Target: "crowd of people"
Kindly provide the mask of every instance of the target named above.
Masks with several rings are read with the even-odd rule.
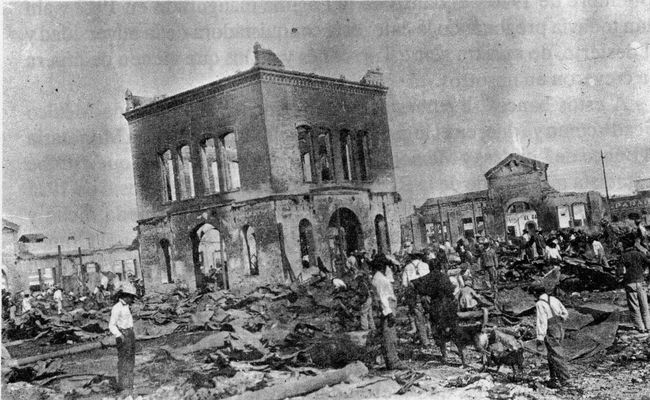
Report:
[[[650,264],[647,233],[641,224],[637,223],[637,229],[612,239],[605,226],[601,233],[589,235],[578,229],[566,229],[545,233],[537,229],[527,229],[520,238],[509,243],[487,237],[461,238],[453,248],[448,242],[439,244],[435,242],[425,249],[414,249],[410,242],[406,242],[398,254],[388,255],[358,251],[349,254],[343,270],[334,278],[330,272],[321,268],[319,274],[333,278],[337,287],[358,290],[360,326],[362,330],[377,330],[381,335],[385,364],[388,369],[400,369],[403,365],[398,356],[395,326],[398,306],[403,306],[411,325],[409,333],[413,335],[413,340],[424,348],[428,348],[432,337],[446,360],[448,342],[455,340],[454,335],[458,335],[459,314],[499,304],[500,254],[503,247],[520,249],[519,257],[521,262],[539,264],[546,272],[558,268],[564,257],[587,257],[598,262],[603,270],[612,271],[608,259],[614,255],[619,259],[615,272],[625,288],[629,308],[639,333],[647,333],[650,328],[645,282]],[[549,387],[568,386],[570,381],[569,367],[562,347],[564,336],[563,322],[569,317],[566,308],[554,294],[555,287],[539,285],[530,288],[536,299],[536,331],[538,351],[546,350],[550,375]],[[479,279],[485,292],[485,297],[477,293],[474,285]],[[379,322],[375,323],[372,310],[373,303],[378,310]],[[307,258],[303,263],[305,268],[310,268]]]

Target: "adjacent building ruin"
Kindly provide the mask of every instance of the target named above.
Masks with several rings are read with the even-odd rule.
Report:
[[[340,267],[349,251],[361,249],[389,252],[399,246],[400,235],[396,204],[400,199],[396,191],[392,153],[386,110],[386,88],[383,84],[381,71],[371,70],[358,82],[286,70],[281,60],[272,51],[254,46],[255,64],[251,69],[169,97],[148,98],[126,93],[127,110],[124,114],[129,126],[139,220],[138,227],[142,273],[148,289],[164,290],[183,280],[192,288],[204,284],[207,276],[216,277],[217,287],[243,290],[273,281],[284,282],[302,274],[302,259],[314,266],[320,261],[330,271]]]
[[[447,241],[454,242],[463,237],[470,238],[479,235],[506,238],[521,236],[525,229],[541,229],[547,232],[551,230],[565,228],[583,228],[593,225],[598,225],[606,212],[606,203],[602,195],[596,191],[582,192],[559,192],[549,184],[547,176],[549,164],[512,153],[484,174],[488,189],[484,190],[428,199],[421,207],[415,209],[415,213],[406,219],[402,225],[403,233],[406,239],[413,240],[416,246],[424,246],[433,241]]]

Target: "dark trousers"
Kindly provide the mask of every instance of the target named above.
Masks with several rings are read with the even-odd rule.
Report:
[[[548,322],[547,334],[544,341],[547,351],[547,357],[550,375],[550,379],[562,383],[568,381],[570,377],[568,365],[564,351],[561,343],[564,337],[564,329],[560,321],[555,321],[559,317],[553,317]]]
[[[121,330],[122,337],[116,339],[116,345],[118,353],[118,377],[117,382],[118,390],[133,390],[134,367],[135,363],[135,337],[133,329],[130,328]]]
[[[406,300],[409,310],[409,315],[414,321],[418,337],[422,346],[429,346],[427,321],[426,319],[421,297],[417,293],[414,287],[411,286],[406,289]]]
[[[382,350],[387,369],[393,369],[399,365],[400,361],[397,354],[397,336],[395,331],[395,327],[388,327],[388,319],[384,317],[381,318],[382,340]]]

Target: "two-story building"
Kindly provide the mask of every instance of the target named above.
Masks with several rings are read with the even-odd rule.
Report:
[[[300,274],[303,258],[315,266],[320,258],[326,269],[337,270],[349,251],[363,249],[388,252],[399,247],[399,225],[393,161],[386,110],[386,89],[380,71],[370,71],[358,82],[287,70],[275,53],[256,44],[254,48],[255,65],[250,69],[167,98],[147,98],[126,94],[127,110],[124,114],[129,126],[139,220],[138,225],[142,272],[148,288],[163,289],[182,279],[192,287],[201,285],[207,275],[216,275],[220,287],[234,290],[245,289],[269,282],[285,282]]]

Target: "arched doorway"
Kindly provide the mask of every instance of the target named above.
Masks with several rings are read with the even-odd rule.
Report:
[[[217,289],[229,289],[228,274],[228,266],[224,239],[220,232],[211,224],[206,223],[201,225],[195,230],[191,236],[193,247],[193,261],[197,287],[201,287],[207,284],[215,284]]]
[[[377,250],[378,254],[383,253],[390,253],[390,249],[389,249],[387,229],[386,221],[383,215],[379,214],[375,217],[375,229],[377,245]]]
[[[537,213],[527,201],[514,201],[507,207],[506,216],[506,223],[508,236],[522,236],[525,230],[535,230],[537,227]]]
[[[353,251],[360,250],[363,246],[363,234],[360,222],[356,215],[350,210],[346,208],[339,208],[331,216],[328,226],[328,231],[329,245],[331,254],[332,266],[339,270],[339,268],[345,265],[345,261],[348,254]]]

